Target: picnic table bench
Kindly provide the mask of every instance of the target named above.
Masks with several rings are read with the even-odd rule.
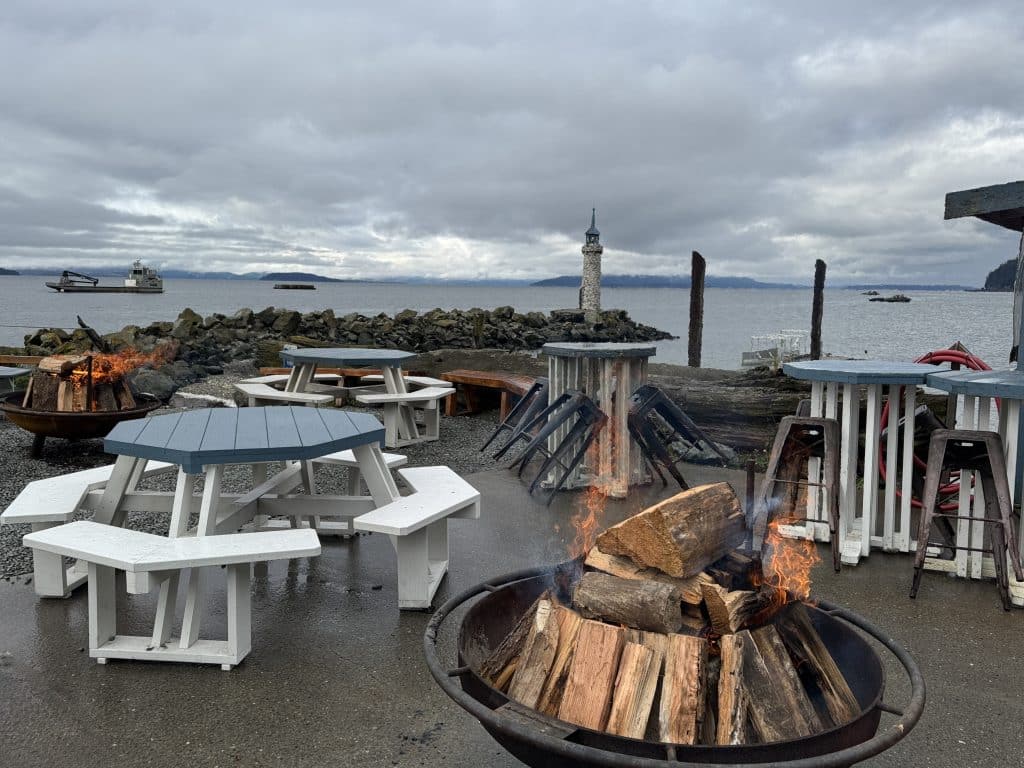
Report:
[[[472,414],[481,411],[481,395],[487,390],[496,390],[500,395],[500,419],[505,420],[513,404],[513,398],[523,396],[534,383],[536,377],[506,372],[494,372],[464,369],[455,369],[441,374],[441,379],[454,385],[456,391],[447,398],[446,413],[449,417],[456,415],[458,409],[457,396],[461,394],[465,404],[465,413]]]

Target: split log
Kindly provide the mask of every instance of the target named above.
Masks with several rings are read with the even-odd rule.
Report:
[[[624,647],[618,669],[612,703],[607,725],[605,729],[609,733],[630,738],[642,739],[646,731],[661,668],[661,657],[656,658],[654,651],[639,643],[627,642]]]
[[[754,653],[745,654],[744,681],[750,703],[750,718],[761,742],[773,742],[808,736],[823,730],[823,726],[801,682],[778,633],[773,625],[766,625],[750,632]]]
[[[113,384],[107,383],[100,383],[95,386],[95,391],[94,396],[96,408],[103,411],[114,411],[119,410],[119,404],[116,397]]]
[[[585,618],[598,619],[639,629],[664,633],[677,632],[682,625],[681,599],[677,590],[669,585],[656,582],[624,579],[594,571],[584,573],[573,590],[573,605]]]
[[[749,719],[750,704],[746,687],[744,683],[744,660],[748,647],[754,643],[746,631],[722,636],[720,643],[720,652],[721,663],[719,677],[716,743],[720,745],[742,745],[756,742]]]
[[[535,708],[546,680],[553,664],[558,646],[558,624],[551,600],[540,600],[535,611],[531,629],[520,653],[515,672],[511,680],[508,693],[510,698],[530,708]]]
[[[61,376],[68,376],[77,368],[84,369],[90,356],[88,355],[56,355],[54,356],[46,357],[39,361],[37,368],[40,371]]]
[[[775,602],[776,590],[769,588],[755,591],[741,590],[729,591],[716,584],[705,584],[702,588],[706,606],[713,631],[721,636],[737,632],[757,617],[766,618],[771,615],[770,610]]]
[[[788,605],[774,620],[775,626],[801,677],[811,690],[819,691],[826,708],[825,714],[834,726],[842,725],[854,719],[861,711],[860,705],[832,656],[811,623],[810,618],[803,603],[796,602]]]
[[[484,661],[479,670],[479,675],[500,690],[504,690],[504,686],[498,684],[501,678],[506,684],[510,681],[514,666],[510,672],[509,667],[516,662],[533,625],[533,618],[541,599],[547,599],[548,595],[545,593],[536,600],[519,619],[513,628]]]
[[[656,568],[678,578],[693,576],[740,544],[744,538],[744,515],[738,498],[727,483],[716,483],[684,491],[604,531],[596,540],[603,553],[627,556],[638,564]]]
[[[577,642],[579,630],[584,620],[575,612],[563,606],[556,606],[555,614],[558,625],[558,646],[551,668],[536,705],[537,710],[553,717],[557,715],[569,673]]]
[[[73,404],[74,386],[68,379],[62,379],[58,382],[56,405],[58,411],[67,412],[73,410]]]
[[[638,565],[628,557],[604,553],[596,544],[589,551],[585,560],[585,565],[595,570],[626,579],[655,581],[671,585],[677,588],[683,602],[698,607],[702,601],[701,584],[712,580],[703,572],[687,578],[676,578],[657,569]]]
[[[71,410],[77,412],[82,412],[87,410],[87,396],[88,392],[86,384],[80,381],[78,382],[70,381],[69,386],[71,393]]]
[[[32,381],[32,394],[31,407],[37,410],[58,411],[57,396],[60,380],[58,377],[38,371],[33,374]]]
[[[668,635],[665,656],[664,684],[662,688],[659,717],[659,737],[662,742],[693,745],[697,743],[702,732],[705,713],[705,685],[707,658],[707,642],[703,639],[682,635]]]
[[[562,699],[559,707],[558,718],[594,730],[603,730],[607,723],[610,710],[614,684],[624,642],[625,631],[621,628],[595,621],[584,620],[579,632],[575,651]]]
[[[123,378],[114,383],[114,390],[120,410],[131,410],[137,408],[137,403],[129,385],[126,380]]]

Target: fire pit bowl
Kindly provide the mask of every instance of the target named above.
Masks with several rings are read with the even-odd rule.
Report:
[[[59,437],[73,440],[103,437],[118,423],[125,420],[142,418],[151,411],[161,406],[159,399],[145,393],[135,396],[137,407],[132,409],[108,411],[44,411],[21,407],[25,391],[16,391],[0,396],[0,409],[12,422],[36,436],[33,446],[33,456],[40,455],[45,437]]]
[[[428,668],[445,693],[480,721],[489,734],[518,759],[535,768],[575,766],[606,766],[610,768],[683,768],[700,765],[726,765],[736,768],[770,765],[791,768],[832,768],[852,765],[878,754],[895,744],[915,726],[923,710],[925,698],[924,681],[916,664],[907,652],[874,626],[852,612],[823,601],[807,608],[812,622],[846,678],[862,708],[860,716],[843,725],[809,737],[765,744],[733,746],[670,745],[615,736],[578,727],[519,706],[479,677],[475,671],[543,590],[551,589],[568,604],[571,588],[581,571],[580,561],[569,561],[560,565],[520,571],[480,584],[449,600],[437,611],[425,631],[424,646]],[[882,702],[886,677],[878,654],[854,626],[879,642],[899,660],[912,684],[910,700],[903,710]],[[487,593],[467,610],[458,628],[458,660],[454,668],[442,663],[438,655],[437,636],[442,624],[453,611],[482,593]],[[878,734],[881,712],[897,715],[898,720]]]

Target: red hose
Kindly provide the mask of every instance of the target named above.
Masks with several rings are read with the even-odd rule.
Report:
[[[927,353],[913,362],[938,365],[942,363],[958,364],[970,370],[987,371],[991,369],[984,361],[967,352],[951,349],[941,349]],[[887,478],[886,465],[885,442],[880,442],[879,457],[879,473],[883,481]],[[940,486],[939,491],[940,496],[958,493],[960,487],[958,482]],[[881,413],[880,424],[880,431],[884,431],[887,425],[889,410],[889,404],[887,400]],[[927,469],[927,463],[913,453],[913,464],[923,470]],[[949,511],[957,509],[959,504],[952,502],[939,505],[942,510]],[[922,508],[924,504],[918,499],[912,496],[911,507]],[[901,387],[897,396],[902,400],[905,388]],[[896,493],[897,499],[902,497],[901,491],[897,489]],[[997,409],[999,405],[998,398],[996,403]]]

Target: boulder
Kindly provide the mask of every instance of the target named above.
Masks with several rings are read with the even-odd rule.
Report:
[[[163,402],[167,402],[179,387],[175,380],[161,372],[147,368],[142,368],[128,375],[128,380],[135,391],[153,395]]]

